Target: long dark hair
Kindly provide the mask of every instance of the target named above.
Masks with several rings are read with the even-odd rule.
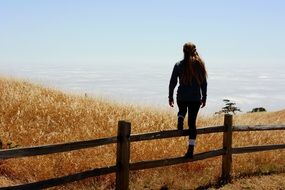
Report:
[[[204,62],[203,61],[199,55],[196,50],[196,46],[192,43],[188,42],[189,43],[184,44],[183,48],[184,56],[183,63],[184,61],[184,66],[183,68],[181,80],[182,84],[191,84],[193,79],[194,78],[198,83],[200,85],[202,84],[205,79],[206,81],[207,75],[207,73]]]

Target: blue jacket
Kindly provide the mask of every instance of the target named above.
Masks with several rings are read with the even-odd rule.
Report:
[[[182,71],[184,63],[185,62],[181,61],[177,63],[176,63],[173,69],[169,85],[169,97],[168,95],[169,100],[173,100],[173,93],[175,88],[177,84],[177,78],[179,78],[179,86],[177,92],[177,100],[182,101],[201,101],[206,102],[207,94],[207,82],[206,78],[200,86],[197,81],[193,76],[192,82],[191,84],[187,84],[187,85],[181,83]]]

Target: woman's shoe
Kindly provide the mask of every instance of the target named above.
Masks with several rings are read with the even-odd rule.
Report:
[[[193,158],[194,146],[190,145],[189,144],[188,149],[185,155],[183,156],[186,158],[192,159]]]

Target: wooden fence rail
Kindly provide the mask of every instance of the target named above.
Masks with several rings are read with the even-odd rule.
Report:
[[[144,134],[131,135],[131,123],[124,121],[119,121],[118,126],[118,133],[117,137],[104,138],[100,139],[59,144],[22,148],[18,148],[6,150],[0,150],[0,160],[49,154],[65,152],[111,144],[117,143],[117,154],[116,165],[91,170],[66,176],[54,178],[37,182],[7,187],[0,187],[0,190],[5,190],[40,189],[52,187],[92,177],[114,173],[116,173],[116,189],[127,190],[129,185],[129,171],[134,170],[139,170],[167,166],[196,161],[210,158],[218,156],[222,156],[222,174],[221,178],[224,182],[228,182],[231,178],[232,160],[232,155],[237,154],[280,149],[285,149],[285,144],[239,147],[232,147],[232,132],[255,131],[280,130],[285,130],[285,125],[277,125],[237,126],[232,126],[232,115],[225,115],[224,121],[224,125],[220,126],[201,128],[197,129],[197,134],[205,134],[223,132],[223,146],[221,149],[195,154],[193,159],[187,159],[183,157],[162,159],[160,160],[145,161],[134,163],[130,163],[130,148],[131,142],[143,141],[188,136],[190,131],[184,130],[180,131],[176,130],[163,131]]]
[[[22,148],[17,148],[6,150],[0,150],[0,159],[8,159],[12,158],[25,157],[41,155],[51,154],[55,153],[68,152],[70,151],[82,149],[95,147],[103,145],[107,145],[113,143],[117,143],[117,137],[110,137],[112,138],[95,139],[97,140],[82,141],[67,143],[61,144],[57,144],[41,146],[30,147]]]

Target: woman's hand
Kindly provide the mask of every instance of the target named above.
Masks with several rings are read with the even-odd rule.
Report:
[[[204,108],[206,106],[206,102],[201,100],[201,108]]]
[[[174,107],[174,100],[169,100],[169,105],[170,107]]]

